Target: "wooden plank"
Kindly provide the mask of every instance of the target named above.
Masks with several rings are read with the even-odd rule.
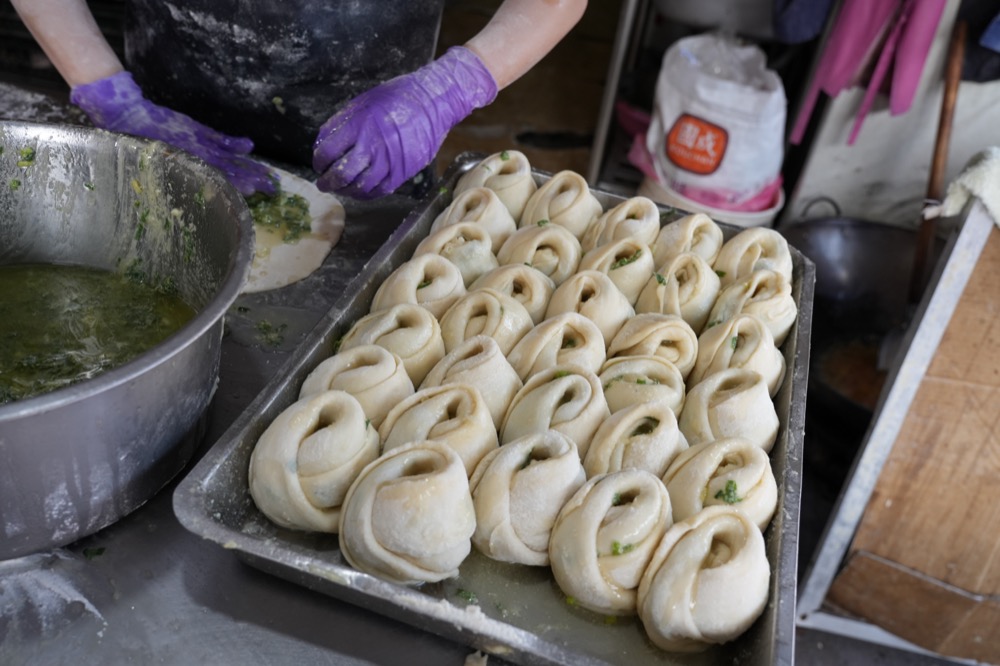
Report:
[[[961,652],[966,649],[960,644],[956,644],[950,639],[954,635],[965,635],[961,628],[980,603],[981,598],[943,584],[925,575],[864,551],[856,551],[850,557],[830,587],[827,601],[837,612],[850,614],[877,625],[898,636],[928,650],[940,652],[942,645]],[[992,646],[993,654],[1000,653],[1000,634],[991,631],[985,638],[986,647]],[[953,656],[958,656],[958,652],[948,652]]]
[[[994,597],[987,597],[975,606],[965,619],[941,645],[938,651],[943,654],[953,655],[988,663],[996,663],[1000,654],[1000,638],[998,632],[1000,625],[1000,600]]]
[[[883,468],[851,547],[851,551],[866,551],[975,594],[1000,594],[1000,502],[995,501],[995,484],[1000,475],[1000,231],[994,228],[959,302]]]

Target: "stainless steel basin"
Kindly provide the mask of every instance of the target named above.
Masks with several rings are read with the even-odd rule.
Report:
[[[180,331],[133,361],[84,382],[0,407],[0,560],[72,542],[110,524],[140,506],[180,472],[192,456],[204,430],[205,414],[217,383],[224,313],[238,295],[249,271],[253,248],[253,227],[243,198],[218,172],[198,160],[165,145],[88,128],[0,121],[0,264],[36,262],[75,264],[114,270],[140,271],[151,281],[170,280],[198,314]]]

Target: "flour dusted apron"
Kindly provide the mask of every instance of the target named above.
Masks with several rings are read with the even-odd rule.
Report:
[[[429,62],[434,54],[445,0],[382,0],[373,3],[342,0],[130,0],[127,4],[125,31],[125,62],[148,98],[187,114],[228,134],[252,137],[257,153],[290,163],[311,164],[312,145],[320,125],[345,101],[382,81],[413,70]]]

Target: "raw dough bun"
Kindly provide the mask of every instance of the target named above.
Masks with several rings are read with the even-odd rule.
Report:
[[[536,225],[521,228],[509,237],[497,254],[497,259],[500,265],[521,264],[534,268],[551,278],[556,286],[560,284],[577,270],[582,252],[578,240],[564,227],[549,223],[540,226]]]
[[[733,318],[705,330],[698,339],[698,351],[696,363],[688,378],[689,385],[695,386],[714,373],[729,368],[742,368],[758,372],[763,378],[768,387],[769,395],[773,398],[783,382],[786,368],[784,357],[775,344],[770,331],[760,319],[750,314],[738,314]]]
[[[625,469],[642,469],[650,472],[658,478],[662,477],[677,454],[688,448],[688,442],[680,430],[674,412],[667,400],[656,400],[628,406],[615,412],[601,424],[594,436],[584,462],[584,467],[588,478]]]
[[[339,350],[344,351],[360,345],[377,344],[395,353],[401,358],[414,386],[418,386],[428,372],[446,353],[438,320],[426,309],[416,304],[397,304],[388,309],[368,314],[355,322],[341,340]]]
[[[254,224],[255,236],[255,251],[248,278],[242,293],[251,293],[279,288],[303,279],[318,269],[339,240],[345,225],[346,215],[344,207],[336,197],[329,193],[319,191],[314,184],[279,168],[273,168],[279,177],[279,188],[282,193],[302,196],[309,204],[310,232],[291,243],[284,242],[275,231],[266,225]]]
[[[765,227],[751,227],[743,230],[724,243],[712,267],[719,273],[723,288],[736,281],[749,275],[756,270],[767,269],[780,273],[791,284],[793,269],[793,263],[786,239],[776,230]]]
[[[443,256],[458,267],[462,275],[465,286],[469,285],[480,276],[492,270],[498,266],[497,260],[493,253],[492,240],[489,233],[485,227],[473,222],[463,222],[443,227],[432,233],[418,244],[414,252],[414,257],[429,253]]]
[[[560,589],[582,606],[603,615],[630,615],[636,612],[637,589],[643,573],[663,535],[673,521],[669,495],[660,480],[650,472],[634,469],[616,472],[592,478],[572,496],[560,512],[551,534],[549,550],[552,573]]]
[[[660,356],[674,364],[686,380],[694,367],[698,354],[698,337],[690,325],[679,316],[654,313],[637,314],[623,326],[609,344],[607,352],[608,357],[652,355]]]
[[[634,196],[624,201],[605,212],[588,229],[581,241],[582,251],[587,252],[601,245],[617,240],[631,238],[652,247],[660,230],[660,212],[655,202],[645,196]]]
[[[456,196],[471,188],[486,187],[494,191],[507,208],[515,222],[519,220],[528,200],[538,188],[528,159],[521,151],[507,150],[489,156],[470,169],[458,179],[454,191]]]
[[[626,321],[635,315],[633,307],[607,274],[594,270],[582,270],[571,276],[554,291],[545,315],[547,319],[566,312],[577,312],[593,321],[600,329],[606,345]]]
[[[595,373],[575,365],[563,365],[550,368],[533,375],[515,396],[505,417],[500,434],[501,443],[506,444],[522,437],[550,429],[556,430],[568,436],[576,445],[581,461],[586,454],[593,436],[599,426],[610,414],[601,386]]]
[[[535,374],[556,365],[575,364],[597,373],[606,358],[604,339],[598,326],[588,318],[576,312],[566,312],[547,319],[527,332],[508,354],[508,360],[523,382]]]
[[[766,269],[758,269],[747,276],[731,283],[720,292],[707,320],[715,324],[727,320],[739,313],[746,313],[758,316],[771,331],[775,344],[781,346],[797,317],[798,309],[791,290],[791,283],[780,273]]]
[[[499,430],[502,420],[513,397],[523,385],[521,380],[494,339],[486,335],[479,335],[470,338],[459,344],[431,369],[419,388],[426,388],[455,383],[464,383],[473,385],[478,389],[488,407],[496,429]],[[391,405],[394,401],[387,400]]]
[[[454,450],[462,460],[469,475],[484,455],[498,446],[497,431],[487,406],[478,389],[469,384],[456,383],[439,386],[423,388],[391,408],[379,429],[383,453],[412,442],[424,440],[442,442]]]
[[[466,340],[477,335],[488,335],[495,340],[504,354],[508,353],[526,333],[533,328],[533,321],[525,308],[516,299],[501,292],[491,289],[476,289],[457,301],[440,319],[440,327],[446,350],[450,352]]]
[[[624,238],[601,245],[583,255],[580,261],[578,270],[596,270],[607,274],[624,295],[630,304],[635,304],[642,289],[653,275],[655,266],[652,253],[648,246],[640,241],[630,238]]]
[[[304,380],[299,395],[300,399],[329,390],[339,390],[347,392],[357,399],[374,428],[378,428],[391,406],[413,394],[415,389],[400,357],[392,352],[378,345],[361,345],[340,352],[322,361]]]
[[[476,513],[477,526],[472,538],[473,544],[480,552],[495,560],[542,567],[549,563],[548,547],[551,529],[562,506],[584,483],[586,479],[576,446],[571,439],[553,429],[525,436],[486,454],[469,481]]]
[[[679,425],[691,445],[714,440],[738,436],[747,439],[767,452],[771,451],[776,438],[780,423],[766,383],[758,372],[742,368],[728,368],[711,374],[688,392],[684,408],[679,417]]]
[[[512,264],[501,266],[482,276],[469,287],[469,291],[484,288],[491,288],[513,297],[523,305],[536,325],[543,320],[547,306],[555,288],[555,283],[546,275],[532,267],[521,264]]]
[[[459,223],[469,222],[478,224],[484,227],[490,235],[493,254],[497,252],[504,242],[517,228],[516,222],[505,205],[494,191],[485,187],[477,187],[466,190],[455,196],[451,204],[436,217],[430,228],[430,232],[434,233],[444,227]]]
[[[343,502],[349,486],[365,466],[378,456],[379,438],[356,399],[344,391],[326,391],[298,400],[280,413],[261,435],[252,452],[249,465],[249,491],[256,505],[273,523],[291,529],[325,532],[337,532]]]
[[[566,170],[554,174],[548,181],[541,185],[528,201],[517,225],[522,228],[534,226],[545,221],[566,228],[579,241],[588,229],[603,213],[603,208],[591,191],[587,182],[581,175],[572,171]]]
[[[636,313],[657,313],[678,315],[686,321],[696,333],[700,332],[704,327],[720,292],[720,279],[709,264],[699,255],[692,252],[685,252],[677,255],[662,266],[648,281],[640,293],[635,305]]]
[[[694,252],[713,265],[724,243],[723,231],[713,219],[701,212],[683,217],[663,226],[653,244],[654,262],[656,266],[661,266],[677,255],[683,252]]]
[[[761,532],[744,513],[732,507],[712,506],[686,520],[675,523],[664,536],[643,576],[638,589],[638,614],[650,640],[664,650],[676,652],[703,651],[708,645],[727,642],[742,634],[761,614],[766,606],[769,592],[770,569]]]
[[[663,401],[669,406],[676,417],[684,407],[686,389],[684,380],[681,373],[674,364],[660,356],[650,355],[638,355],[636,356],[620,356],[607,359],[600,371],[599,376],[609,408],[613,413],[635,404],[640,404],[650,401]]]
[[[679,521],[695,515],[706,507],[716,505],[729,505],[745,513],[761,530],[765,529],[773,516],[777,505],[777,487],[768,455],[759,447],[744,438],[727,438],[695,445],[678,455],[662,477],[671,498],[675,519]]]
[[[377,289],[369,311],[374,312],[402,303],[418,304],[426,308],[438,319],[452,304],[466,293],[464,280],[458,266],[439,254],[423,254],[412,258],[395,269]]]
[[[471,536],[475,528],[475,514],[465,469],[458,455],[441,442],[415,442],[386,453],[368,465],[351,486],[344,502],[340,527],[340,550],[349,564],[358,570],[392,582],[409,585],[438,581],[458,576],[458,568],[471,551]]]

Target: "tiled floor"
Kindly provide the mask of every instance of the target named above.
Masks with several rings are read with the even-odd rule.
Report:
[[[591,156],[590,148],[597,121],[621,3],[608,0],[591,0],[585,18],[556,49],[527,75],[502,92],[491,106],[476,112],[452,131],[440,153],[438,165],[441,171],[460,153],[468,150],[485,153],[515,148],[525,153],[535,168],[553,172],[566,169],[586,174]],[[945,660],[800,627],[797,633],[796,662],[808,666],[923,666],[950,663]],[[839,489],[806,470],[801,525],[804,561],[817,543]],[[488,20],[499,0],[452,0],[446,9],[440,40],[441,49],[465,41]]]

